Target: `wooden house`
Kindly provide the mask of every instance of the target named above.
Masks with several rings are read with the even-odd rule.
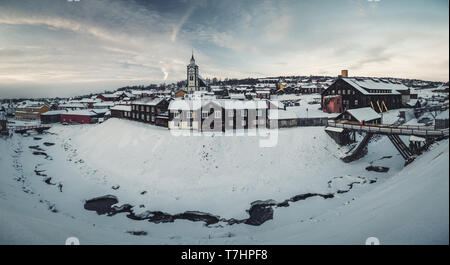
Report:
[[[335,120],[340,121],[353,122],[361,124],[381,124],[382,120],[381,119],[381,115],[375,111],[370,107],[364,107],[366,108],[353,109],[349,109],[345,111],[336,117]]]
[[[142,99],[135,101],[131,103],[131,119],[147,123],[154,124],[156,123],[156,119],[158,115],[167,111],[169,105],[169,101],[164,98],[142,98]]]
[[[61,122],[61,114],[64,114],[68,112],[67,110],[52,110],[41,114],[40,117],[42,125],[43,124],[57,123]]]
[[[27,120],[40,119],[40,115],[50,110],[50,108],[47,104],[36,102],[28,102],[26,103],[18,106],[15,112],[15,118],[18,119],[23,119]]]
[[[325,97],[335,95],[340,95],[342,98],[342,106],[343,110],[370,107],[378,112],[382,112],[403,107],[402,106],[402,94],[400,91],[408,90],[408,88],[402,84],[388,80],[371,78],[338,78],[335,82],[322,92],[322,103]]]
[[[250,101],[228,100],[207,100],[201,101],[177,100],[170,103],[169,110],[169,121],[168,123],[169,129],[186,129],[190,130],[223,132],[227,130],[262,128],[266,128],[267,118],[267,101]]]

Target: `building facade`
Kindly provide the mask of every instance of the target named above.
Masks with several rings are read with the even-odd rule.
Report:
[[[326,97],[338,95],[342,97],[342,110],[369,107],[378,112],[383,112],[392,109],[397,109],[402,107],[402,94],[399,92],[409,88],[401,84],[391,82],[387,80],[383,80],[370,78],[338,78],[335,82],[322,92],[322,109],[326,110],[326,106],[323,105]]]

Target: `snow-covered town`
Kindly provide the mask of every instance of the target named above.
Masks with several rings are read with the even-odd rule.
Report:
[[[68,238],[75,238],[82,244],[185,244],[189,245],[338,244],[363,245],[368,238],[375,238],[382,244],[449,244],[449,81],[430,81],[420,78],[389,77],[377,73],[361,75],[350,66],[335,67],[332,74],[290,75],[260,75],[249,78],[215,78],[205,65],[192,48],[182,59],[184,79],[172,82],[150,82],[139,85],[132,84],[99,91],[81,92],[73,96],[12,97],[0,95],[0,244],[64,244]],[[0,29],[5,22],[0,4]]]

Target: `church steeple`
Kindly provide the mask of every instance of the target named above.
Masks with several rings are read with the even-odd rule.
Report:
[[[198,67],[195,63],[194,55],[192,49],[192,54],[189,65],[187,65],[187,89],[189,92],[198,91],[199,87],[198,68]]]
[[[194,54],[193,53],[193,48],[192,50],[192,55],[190,61],[191,64],[195,64]]]

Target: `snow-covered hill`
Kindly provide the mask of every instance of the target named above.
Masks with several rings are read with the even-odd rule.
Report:
[[[402,159],[385,136],[369,144],[369,154],[362,159],[345,165],[338,157],[345,150],[338,147],[321,127],[283,129],[279,131],[278,145],[271,148],[260,148],[258,137],[250,136],[227,137],[223,136],[174,137],[168,130],[130,121],[111,119],[99,125],[54,126],[50,132],[38,138],[17,136],[10,139],[0,139],[0,165],[2,169],[0,181],[0,243],[42,243],[61,244],[68,236],[77,236],[82,243],[126,243],[177,244],[181,243],[262,244],[268,243],[293,244],[321,243],[346,244],[363,244],[368,236],[378,237],[382,243],[448,243],[448,140],[435,144],[430,151],[405,168]],[[172,223],[153,223],[128,219],[123,213],[110,217],[83,209],[84,200],[108,194],[118,197],[119,205],[129,203],[135,214],[158,211],[175,214],[191,210],[205,212],[224,218],[247,219],[251,202],[272,199],[281,203],[294,196],[308,193],[317,194],[333,194],[334,198],[326,199],[318,196],[289,203],[289,207],[274,207],[274,218],[257,227],[244,224],[223,224],[206,226],[201,222],[178,220]],[[389,167],[389,173],[380,173],[364,170],[370,164]],[[126,231],[145,231],[147,236],[129,235]],[[46,155],[36,155],[36,144]],[[44,142],[56,144],[47,146]]]

